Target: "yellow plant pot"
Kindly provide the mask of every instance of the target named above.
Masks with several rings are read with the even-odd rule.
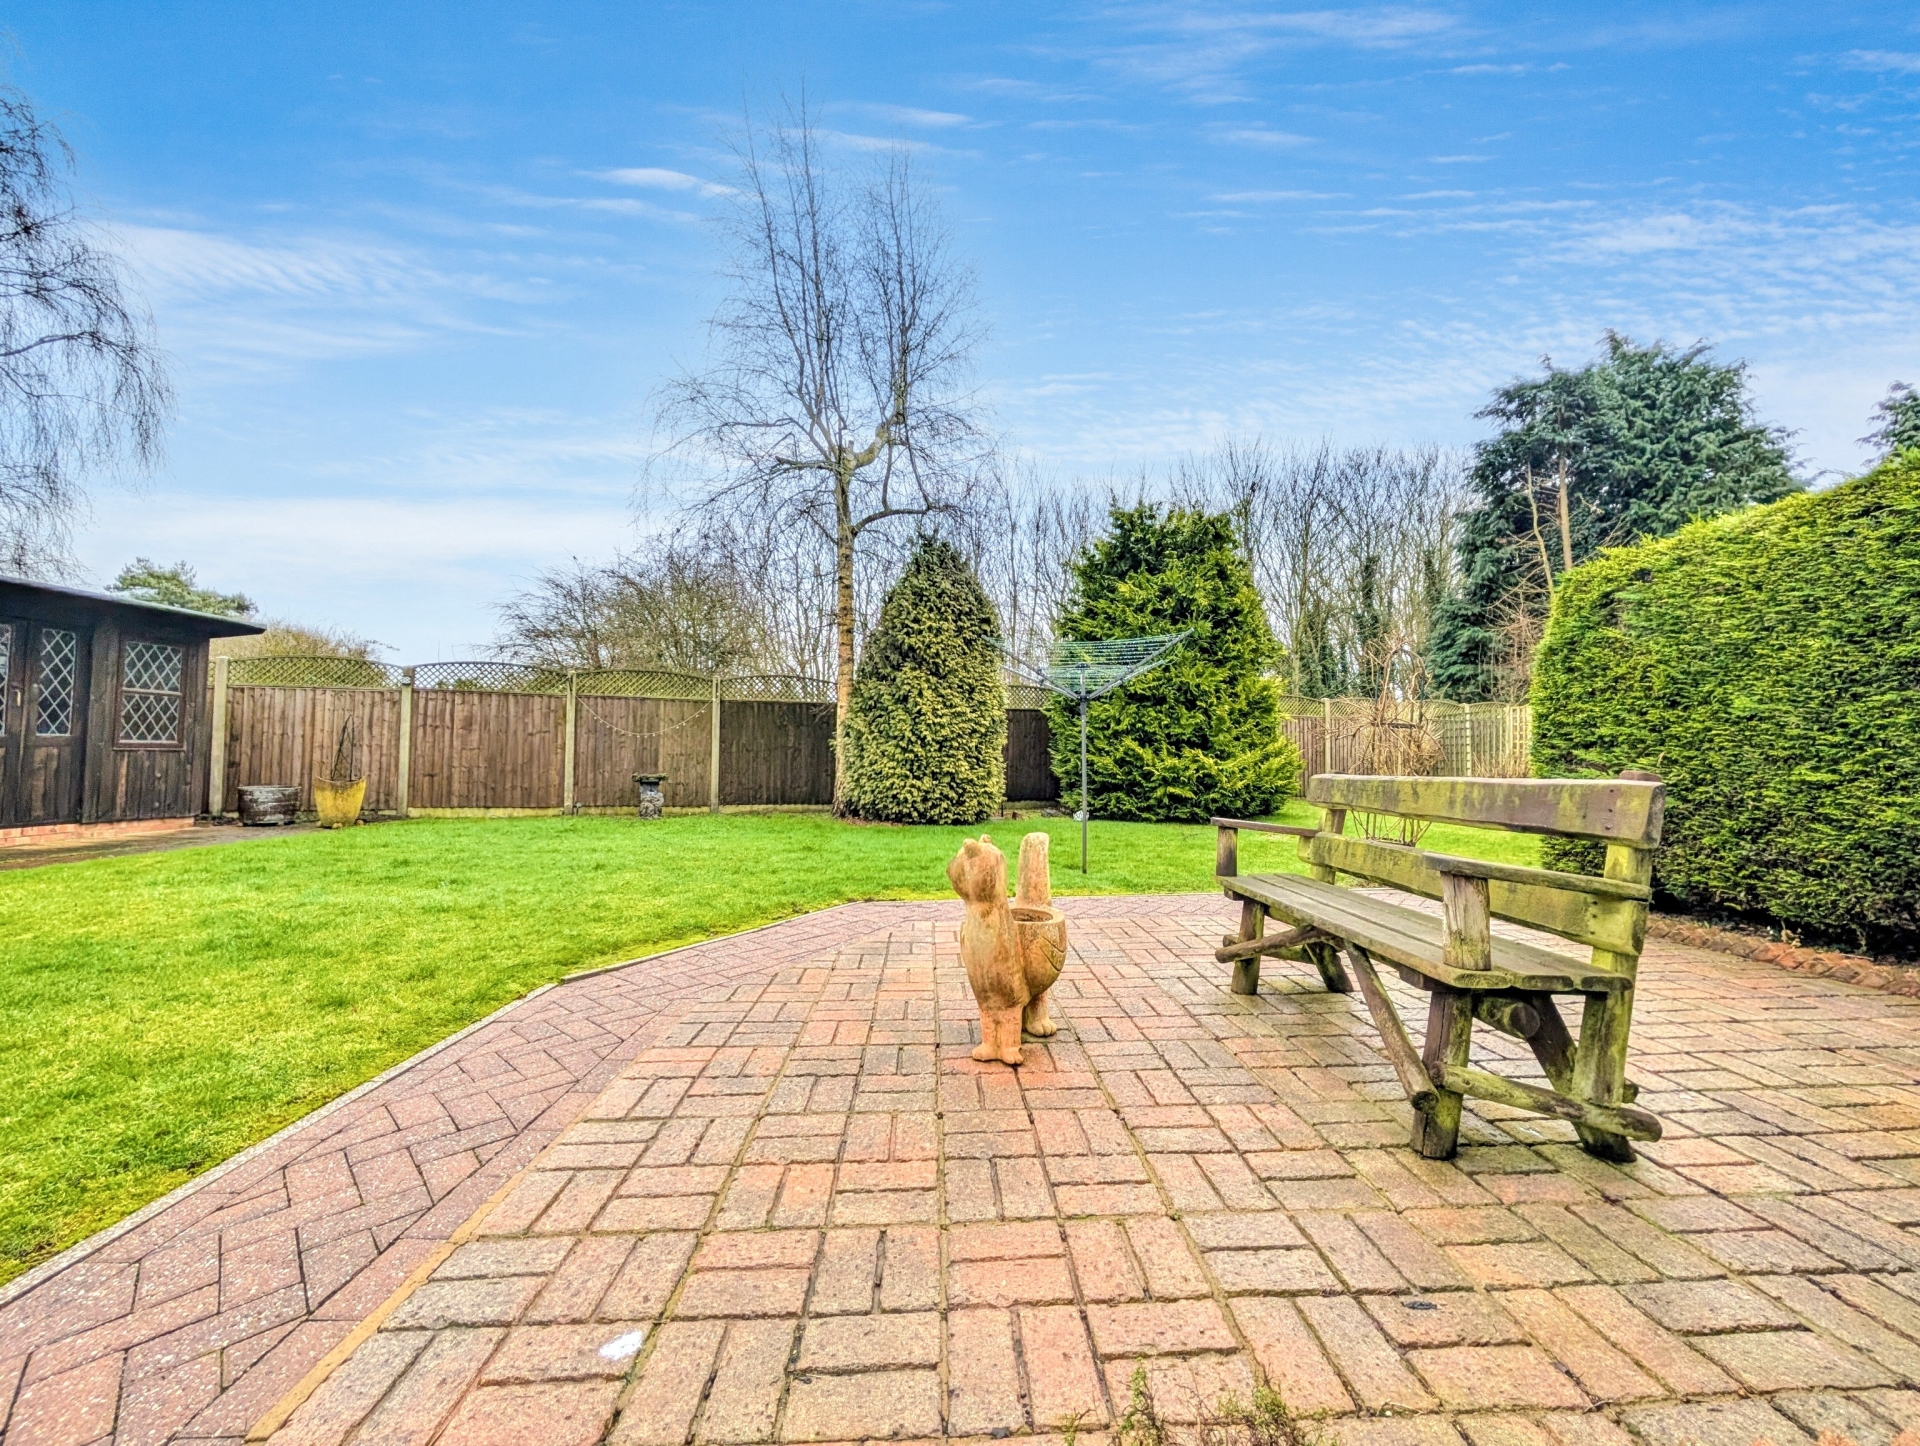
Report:
[[[316,777],[313,782],[313,791],[318,820],[322,827],[336,828],[352,825],[358,823],[368,783],[365,777],[347,782],[336,782]]]

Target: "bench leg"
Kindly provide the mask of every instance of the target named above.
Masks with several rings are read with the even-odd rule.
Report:
[[[1575,1052],[1571,1095],[1592,1104],[1612,1105],[1623,1102],[1625,1087],[1625,1067],[1632,1006],[1632,986],[1614,992],[1586,994],[1578,1046]],[[1636,1158],[1630,1142],[1624,1136],[1576,1125],[1582,1144],[1587,1152],[1605,1160],[1626,1164]]]
[[[1466,1066],[1469,1062],[1472,1015],[1471,994],[1436,985],[1429,998],[1429,1016],[1421,1061],[1432,1075],[1445,1065]],[[1429,1159],[1450,1159],[1456,1151],[1462,1111],[1463,1095],[1436,1085],[1436,1100],[1426,1111],[1415,1111],[1412,1144],[1417,1153]]]
[[[1255,955],[1234,962],[1230,988],[1233,993],[1250,996],[1258,994],[1261,956]],[[1240,930],[1237,942],[1249,942],[1263,936],[1266,914],[1262,905],[1249,901],[1242,901]]]
[[[1553,1088],[1562,1094],[1571,1094],[1573,1089],[1572,1076],[1576,1052],[1572,1038],[1551,995],[1533,992],[1525,997],[1539,1015],[1542,1027],[1527,1041]]]
[[[1317,942],[1306,945],[1304,950],[1315,965],[1328,991],[1336,993],[1351,993],[1354,985],[1340,962],[1337,946],[1330,942]]]

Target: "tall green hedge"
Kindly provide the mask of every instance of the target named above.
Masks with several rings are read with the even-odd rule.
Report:
[[[918,541],[901,576],[883,602],[878,623],[866,641],[856,672],[845,730],[844,810],[871,820],[906,823],[974,823],[989,817],[1005,800],[1006,701],[996,611],[966,559],[946,541],[924,537]]]
[[[1069,596],[1055,627],[1062,639],[1100,640],[1191,631],[1193,635],[1160,667],[1091,705],[1089,715],[1089,770],[1092,811],[1105,819],[1202,821],[1214,814],[1256,816],[1274,811],[1297,788],[1302,760],[1278,728],[1278,691],[1265,674],[1279,662],[1279,652],[1230,520],[1225,516],[1145,505],[1112,512],[1109,533],[1076,561]],[[1052,763],[1065,800],[1079,800],[1079,728],[1077,706],[1056,697],[1050,705]]]
[[[1909,450],[1856,481],[1685,528],[1669,538],[1603,554],[1567,577],[1556,599],[1533,679],[1535,773],[1543,776],[1606,775],[1630,766],[1654,770],[1668,782],[1667,826],[1654,877],[1661,892],[1691,906],[1765,914],[1790,925],[1876,943],[1920,941],[1920,450]]]

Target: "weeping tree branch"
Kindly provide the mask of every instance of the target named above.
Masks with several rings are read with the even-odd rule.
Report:
[[[144,471],[157,461],[172,398],[148,318],[127,298],[119,261],[95,244],[94,233],[75,209],[65,182],[74,160],[66,143],[20,92],[0,87],[0,569],[31,575],[64,572],[71,524],[85,506],[84,477],[125,467]]]

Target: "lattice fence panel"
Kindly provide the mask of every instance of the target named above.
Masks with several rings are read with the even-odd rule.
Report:
[[[690,701],[703,701],[711,699],[712,681],[709,675],[668,670],[619,670],[582,671],[576,674],[576,692],[583,696],[668,699]]]
[[[1049,689],[1036,685],[1022,682],[1008,681],[1006,685],[1007,705],[1009,709],[1044,710],[1053,694]]]
[[[445,662],[417,665],[413,670],[415,690],[548,694],[560,694],[566,692],[569,674],[563,669],[493,660]]]
[[[796,675],[754,674],[725,677],[721,680],[722,701],[749,702],[833,703],[834,689],[832,682]]]
[[[273,656],[236,657],[230,661],[228,679],[231,686],[370,688],[398,687],[401,681],[401,669],[371,660],[334,656]]]

